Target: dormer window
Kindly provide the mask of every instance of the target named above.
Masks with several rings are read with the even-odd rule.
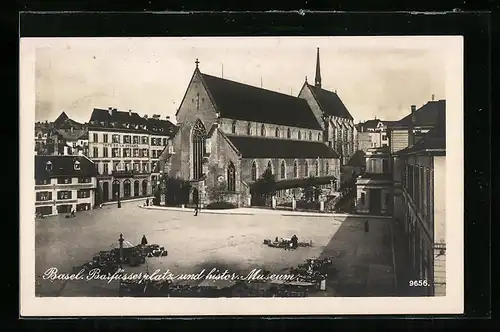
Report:
[[[46,164],[46,170],[48,171],[52,171],[52,164],[49,160]]]
[[[75,161],[74,166],[74,170],[78,170],[82,169],[80,167],[80,163],[79,161]]]

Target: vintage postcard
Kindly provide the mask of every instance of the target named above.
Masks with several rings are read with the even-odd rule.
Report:
[[[463,42],[461,37],[428,36],[386,37],[124,38],[20,38],[20,156],[21,316],[118,316],[414,314],[463,313]]]

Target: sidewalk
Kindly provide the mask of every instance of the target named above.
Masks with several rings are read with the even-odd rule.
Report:
[[[340,213],[303,212],[283,210],[277,210],[258,208],[239,208],[235,209],[215,210],[200,209],[199,214],[214,214],[237,215],[266,215],[289,216],[321,217],[325,218],[340,217],[351,217],[368,218],[391,219],[393,216],[381,216],[363,215]],[[174,211],[186,212],[193,213],[194,209],[190,208],[171,207],[159,206],[148,206],[140,205],[139,207],[143,209],[155,210]]]

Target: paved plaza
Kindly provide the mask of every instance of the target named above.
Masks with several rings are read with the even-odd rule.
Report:
[[[105,206],[101,209],[76,213],[76,218],[66,219],[62,216],[56,216],[36,221],[36,296],[117,296],[116,285],[103,285],[97,281],[71,281],[66,283],[44,280],[41,276],[48,268],[55,267],[61,272],[70,272],[73,267],[88,262],[97,251],[110,249],[116,244],[120,233],[133,244],[140,243],[142,235],[146,235],[149,243],[164,246],[169,256],[158,258],[147,258],[146,268],[151,272],[157,269],[179,273],[192,273],[213,267],[238,273],[247,273],[254,268],[266,269],[276,273],[286,273],[290,268],[302,263],[308,258],[333,257],[335,270],[328,278],[329,296],[394,296],[395,286],[391,224],[391,219],[329,216],[296,216],[272,214],[242,215],[201,213],[195,217],[191,211],[146,210],[139,207],[142,202],[127,202],[119,209],[114,205]],[[290,237],[295,233],[301,241],[312,241],[313,246],[290,251],[272,248],[263,244],[263,240],[278,237]]]

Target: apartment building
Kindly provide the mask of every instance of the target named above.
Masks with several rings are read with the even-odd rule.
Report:
[[[97,184],[97,176],[94,163],[85,156],[55,155],[35,155],[35,210],[36,214],[47,216],[48,215],[62,214],[69,213],[73,210],[80,211],[89,210],[93,208],[95,203],[95,192]]]
[[[157,184],[160,174],[158,160],[161,152],[167,144],[168,139],[174,135],[177,127],[167,119],[163,120],[156,114],[152,118],[142,117],[131,111],[119,111],[113,107],[107,110],[101,109],[94,109],[88,124],[89,142],[89,157],[94,161],[98,177],[99,199],[103,201],[118,200],[118,198],[126,198],[146,196],[151,195],[154,188]]]

